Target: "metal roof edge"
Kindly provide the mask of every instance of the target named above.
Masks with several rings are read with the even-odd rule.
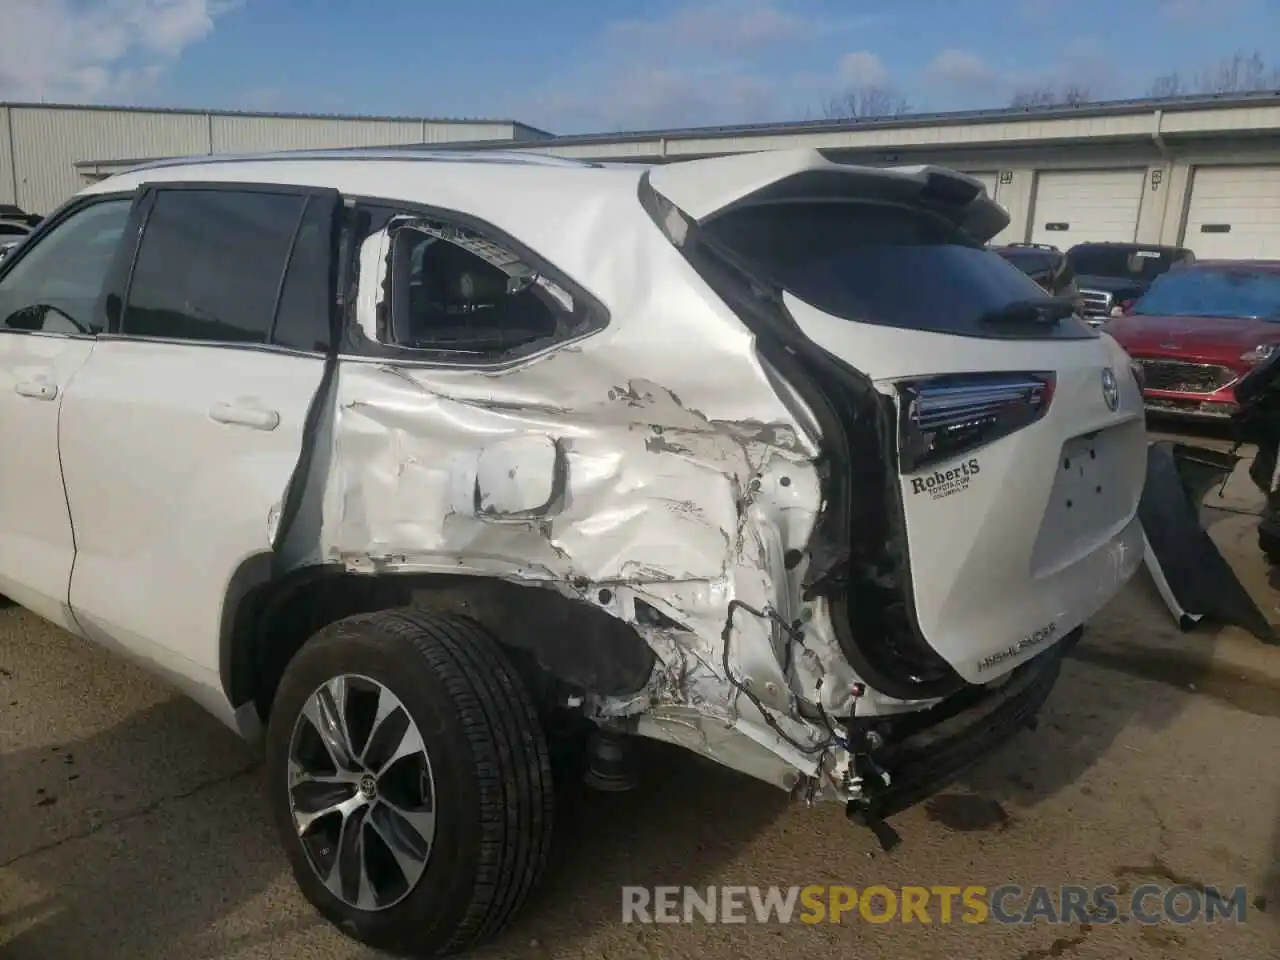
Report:
[[[554,135],[550,139],[536,142],[537,146],[619,144],[665,139],[710,139],[797,133],[840,133],[871,129],[906,129],[930,126],[949,126],[970,123],[1086,118],[1131,114],[1140,115],[1161,110],[1167,113],[1201,109],[1226,109],[1265,105],[1280,105],[1280,89],[1246,94],[1199,95],[1173,98],[1144,98],[1042,107],[1008,107],[961,111],[918,113],[884,118],[800,120],[700,127],[664,128],[606,133]],[[449,143],[450,148],[471,147],[473,142]],[[488,141],[490,149],[503,141]],[[477,147],[486,141],[475,141]]]
[[[128,105],[59,103],[32,101],[0,101],[0,108],[23,109],[45,109],[67,111],[114,112],[195,116],[233,117],[274,119],[310,119],[355,121],[470,124],[506,124],[547,136],[554,136],[550,132],[511,118],[459,117],[438,117],[348,114],[313,112],[264,111]]]

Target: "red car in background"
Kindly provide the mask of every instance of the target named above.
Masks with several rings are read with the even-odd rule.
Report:
[[[1243,375],[1280,348],[1280,261],[1202,261],[1175,267],[1155,280],[1145,294],[1123,315],[1107,322],[1103,328],[1128,351],[1142,379],[1145,404],[1150,413],[1187,417],[1225,419],[1238,410],[1233,387]]]

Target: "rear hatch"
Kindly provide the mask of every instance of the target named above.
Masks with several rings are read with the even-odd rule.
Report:
[[[965,684],[989,682],[1064,637],[1113,596],[1141,562],[1142,539],[1136,516],[1145,468],[1145,427],[1140,394],[1123,351],[983,244],[1008,222],[977,180],[937,168],[868,169],[839,165],[812,151],[787,151],[768,157],[696,162],[650,171],[650,211],[703,276],[756,333],[760,351],[795,385],[822,425],[825,451],[831,462],[824,521],[809,550],[808,590],[831,599],[845,652],[869,683],[893,697],[939,696]]]

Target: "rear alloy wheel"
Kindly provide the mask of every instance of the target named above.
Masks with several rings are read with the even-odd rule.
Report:
[[[289,750],[290,799],[294,824],[312,868],[330,892],[349,907],[379,911],[400,902],[415,887],[426,866],[435,833],[434,790],[429,757],[417,727],[398,698],[378,681],[356,675],[338,675],[314,691],[297,718]]]
[[[315,907],[351,937],[383,950],[417,957],[456,954],[498,934],[521,905],[545,867],[552,826],[552,785],[547,746],[531,699],[497,642],[473,620],[407,608],[348,618],[326,627],[305,644],[288,666],[276,696],[268,729],[267,768],[272,809],[299,887]]]

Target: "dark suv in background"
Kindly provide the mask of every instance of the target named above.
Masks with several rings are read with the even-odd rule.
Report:
[[[1032,278],[1049,294],[1058,297],[1070,298],[1080,304],[1081,300],[1073,267],[1059,248],[1046,244],[1017,242],[991,249]]]
[[[1095,326],[1127,311],[1137,299],[1143,295],[1154,280],[1175,265],[1195,262],[1194,252],[1186,248],[1148,244],[1112,242],[1086,242],[1071,247],[1065,255],[1074,271],[1083,304],[1084,317]]]

